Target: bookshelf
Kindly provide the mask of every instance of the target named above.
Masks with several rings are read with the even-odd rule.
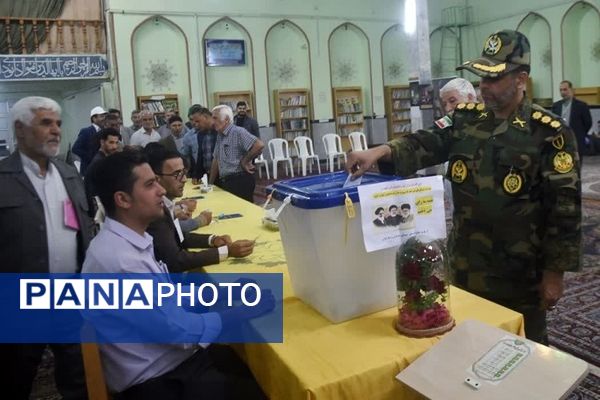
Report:
[[[247,115],[254,117],[255,113],[254,110],[253,93],[250,91],[232,91],[230,92],[214,92],[214,99],[215,105],[219,105],[223,104],[231,107],[235,116],[238,101],[245,101],[247,105]]]
[[[385,105],[388,127],[388,138],[391,139],[396,135],[407,132],[411,132],[410,110],[411,98],[410,90],[408,85],[393,85],[385,87]]]
[[[148,110],[153,112],[156,128],[167,122],[164,117],[165,111],[170,110],[179,110],[178,98],[176,94],[158,94],[160,95],[141,96],[137,96],[138,110]]]
[[[273,91],[273,97],[275,109],[277,132],[278,137],[291,141],[296,137],[301,136],[306,136],[311,137],[310,132],[310,98],[308,89],[282,89]]]
[[[333,93],[333,106],[337,132],[340,136],[345,137],[350,133],[354,131],[359,131],[364,132],[364,112],[362,91],[362,87],[336,87],[332,89]]]

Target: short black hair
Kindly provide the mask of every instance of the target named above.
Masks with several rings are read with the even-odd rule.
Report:
[[[395,205],[390,205],[388,209],[388,211],[390,211],[394,208],[397,209],[399,208]]]
[[[105,120],[118,121],[120,117],[115,114],[111,113],[108,113],[105,118]]]
[[[134,149],[126,149],[123,151],[112,154],[99,161],[97,166],[93,171],[91,178],[96,191],[108,216],[113,217],[116,211],[116,207],[114,199],[114,194],[120,191],[131,194],[137,177],[133,171],[135,167],[145,164],[147,161],[141,151]]]
[[[168,149],[162,145],[156,142],[147,144],[143,151],[146,158],[150,166],[156,175],[162,173],[162,168],[165,161],[170,159],[179,158],[183,158],[180,153]]]
[[[241,100],[243,101],[238,101],[236,105],[236,108],[242,106],[246,106],[247,108],[247,104],[246,101],[245,101]]]
[[[198,104],[193,104],[188,110],[188,118],[197,112],[198,112],[199,109],[204,108],[202,105]]]
[[[567,80],[564,80],[560,82],[561,84],[565,83],[567,84],[569,88],[573,88],[573,85],[571,81]]]
[[[121,116],[121,111],[119,109],[113,108],[109,108],[108,113],[111,114],[119,114],[117,115]]]
[[[209,109],[205,107],[200,106],[195,108],[194,107],[193,113],[191,109],[190,112],[189,117],[190,117],[195,114],[199,114],[207,116],[212,117],[212,113]]]
[[[117,130],[113,128],[105,128],[99,131],[100,140],[107,141],[109,136],[113,136],[117,137],[119,141],[121,140],[121,136],[118,130]]]
[[[183,123],[183,122],[182,118],[177,115],[173,115],[175,116],[170,117],[168,121],[168,125],[170,125],[174,122],[178,121]]]
[[[402,209],[406,209],[410,210],[411,208],[409,204],[407,203],[403,203],[405,204],[402,204],[400,208]]]
[[[375,211],[375,215],[377,215],[381,212],[386,210],[382,207],[378,207]]]

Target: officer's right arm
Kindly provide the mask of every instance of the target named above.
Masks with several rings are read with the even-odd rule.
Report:
[[[394,139],[383,145],[361,152],[349,152],[346,170],[355,177],[360,176],[379,161],[392,161],[394,166],[395,174],[399,176],[408,176],[414,174],[417,170],[445,162],[448,158],[448,151],[452,127],[452,118],[447,116],[449,125],[441,128],[436,125],[426,130],[419,130],[414,133],[406,134]]]

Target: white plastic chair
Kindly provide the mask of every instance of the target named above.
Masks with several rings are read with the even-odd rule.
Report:
[[[268,162],[264,157],[262,153],[254,160],[254,163],[258,169],[259,178],[262,178],[262,175],[261,168],[265,168],[267,179],[270,179],[269,167]]]
[[[284,162],[285,170],[287,175],[289,175],[291,171],[291,177],[294,177],[293,166],[291,157],[289,155],[289,151],[288,144],[287,140],[279,138],[275,138],[268,141],[269,152],[273,166],[273,179],[277,180],[277,167],[279,162]],[[288,163],[290,169],[288,173]]]
[[[364,133],[357,131],[353,132],[352,132],[348,135],[352,151],[363,151],[368,149],[367,144],[366,137]]]
[[[313,143],[309,137],[305,136],[300,136],[295,138],[294,139],[294,145],[299,162],[298,167],[298,174],[300,174],[300,166],[302,169],[302,176],[306,176],[307,161],[310,160],[309,169],[312,174],[312,168],[313,162],[316,162],[319,174],[321,173],[320,167],[319,158],[314,152]]]
[[[345,163],[347,160],[346,154],[342,151],[341,140],[340,136],[334,133],[327,133],[322,138],[326,154],[327,164],[330,172],[334,172],[334,161],[337,157],[338,169],[340,169],[340,158],[343,157]]]

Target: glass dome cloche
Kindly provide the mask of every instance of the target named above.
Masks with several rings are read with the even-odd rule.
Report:
[[[425,237],[411,237],[400,246],[396,256],[396,280],[398,300],[398,317],[395,322],[396,329],[402,334],[413,337],[429,337],[441,334],[451,329],[455,323],[450,311],[449,303],[449,275],[446,253],[443,242],[439,240],[431,240]]]

